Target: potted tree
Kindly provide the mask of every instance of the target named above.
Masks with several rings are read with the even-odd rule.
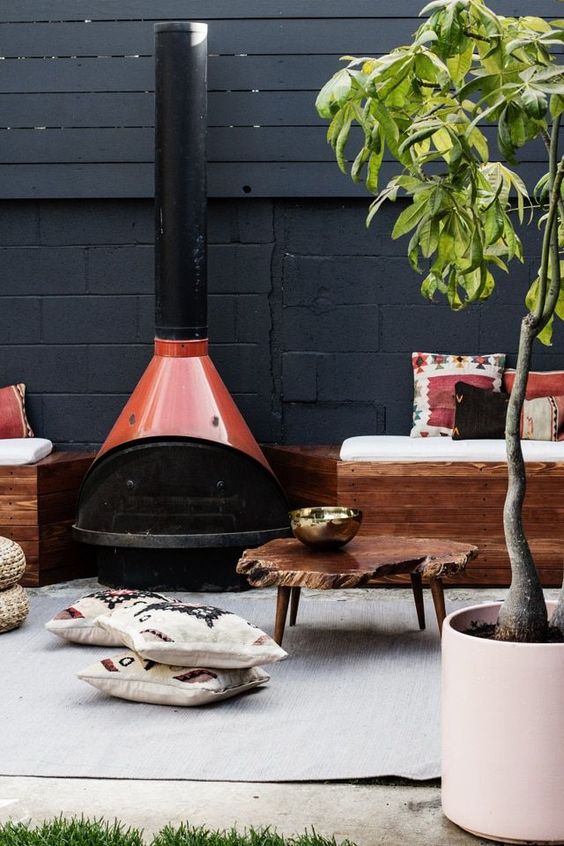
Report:
[[[512,570],[511,585],[505,602],[458,611],[446,619],[443,636],[443,808],[446,815],[464,828],[490,838],[516,842],[564,843],[564,810],[561,754],[564,749],[564,642],[564,589],[558,603],[547,604],[523,527],[522,510],[527,483],[521,446],[520,423],[534,340],[551,343],[554,317],[564,319],[564,287],[561,280],[561,248],[564,243],[563,164],[559,143],[561,115],[564,110],[564,77],[557,50],[564,41],[563,23],[534,17],[500,17],[481,0],[433,0],[421,12],[427,16],[410,43],[378,58],[344,58],[347,62],[320,91],[316,104],[319,114],[330,121],[328,138],[344,173],[351,128],[358,123],[363,137],[350,171],[354,181],[364,178],[369,191],[376,195],[368,210],[368,225],[384,202],[404,197],[409,201],[398,216],[392,235],[395,239],[411,232],[407,255],[412,267],[423,274],[422,293],[429,300],[443,294],[455,311],[490,297],[497,277],[514,260],[523,260],[523,250],[513,219],[538,218],[542,254],[538,274],[527,295],[521,327],[516,373],[506,419],[508,487],[504,510],[504,532]],[[548,172],[538,181],[531,200],[523,179],[513,170],[520,147],[539,140],[546,146]],[[400,164],[399,172],[381,189],[379,177],[386,150]],[[467,633],[471,622],[495,623],[494,637],[486,640]],[[497,146],[502,160],[491,156],[484,123],[497,123]]]

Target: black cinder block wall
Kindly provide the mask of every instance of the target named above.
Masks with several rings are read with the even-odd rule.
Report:
[[[510,276],[499,274],[497,291],[489,302],[454,315],[443,303],[429,304],[419,294],[420,279],[410,268],[404,253],[406,243],[389,238],[397,207],[387,206],[369,231],[364,227],[365,200],[212,200],[210,204],[209,295],[211,355],[257,438],[266,442],[309,443],[336,442],[351,434],[409,433],[412,393],[411,350],[466,352],[508,351],[513,362],[524,295],[538,261],[537,232],[533,226],[523,232],[528,258],[524,265],[515,263]],[[0,383],[26,382],[31,422],[36,432],[64,445],[92,446],[101,443],[151,356],[153,331],[153,225],[151,200],[4,201],[0,206]],[[540,369],[564,368],[564,327],[556,326],[554,347],[537,349],[536,364]]]

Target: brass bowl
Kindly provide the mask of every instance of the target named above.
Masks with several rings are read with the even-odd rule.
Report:
[[[356,535],[362,522],[362,511],[350,508],[337,506],[319,506],[299,509],[289,512],[291,527],[295,537],[306,545],[320,549],[328,549],[342,547]]]

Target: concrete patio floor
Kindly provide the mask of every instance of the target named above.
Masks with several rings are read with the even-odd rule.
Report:
[[[142,827],[147,839],[166,824],[186,821],[211,828],[270,826],[287,835],[301,832],[313,826],[318,833],[341,840],[347,837],[360,846],[477,846],[487,843],[464,832],[446,820],[440,811],[440,789],[436,786],[380,784],[329,784],[198,782],[0,777],[0,822],[8,819],[37,822],[58,815],[118,818],[128,825]]]
[[[118,818],[128,825],[143,828],[147,838],[168,823],[177,824],[183,821],[218,829],[269,826],[289,835],[313,828],[321,834],[341,840],[347,838],[361,846],[480,846],[489,842],[468,834],[446,820],[441,813],[439,782],[422,783],[380,779],[368,782],[348,783],[256,783],[46,778],[0,776],[0,821],[11,819],[35,823],[58,815]],[[504,597],[505,590],[484,590],[455,589],[447,591],[447,601],[480,602]],[[84,581],[29,591],[76,596],[99,585]],[[388,602],[409,597],[410,591],[399,589],[379,590],[379,600]],[[363,595],[364,591],[333,591],[332,598],[353,601]],[[256,591],[257,599],[274,601],[273,590]],[[558,591],[547,591],[547,595],[555,596]]]

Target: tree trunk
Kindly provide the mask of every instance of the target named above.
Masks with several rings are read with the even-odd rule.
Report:
[[[522,321],[515,380],[508,407],[506,422],[506,442],[508,469],[508,487],[504,508],[504,528],[506,544],[512,568],[512,580],[508,595],[501,608],[496,629],[496,639],[524,642],[541,642],[546,640],[548,628],[546,607],[539,578],[525,534],[522,519],[522,511],[526,490],[526,476],[520,437],[521,414],[523,406],[532,350],[532,345],[537,333],[534,316],[529,314]]]

